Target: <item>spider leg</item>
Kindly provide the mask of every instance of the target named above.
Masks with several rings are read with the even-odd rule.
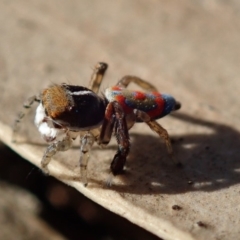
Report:
[[[45,152],[41,161],[41,166],[44,172],[48,174],[49,172],[47,167],[53,156],[59,151],[67,151],[72,145],[72,139],[67,133],[67,135],[64,139],[60,141],[54,142],[48,146]]]
[[[125,76],[121,79],[120,79],[116,85],[119,86],[127,88],[128,85],[132,82],[138,85],[147,91],[153,92],[158,91],[155,86],[154,86],[148,82],[140,78],[135,76],[134,76],[129,75]]]
[[[137,118],[140,119],[148,125],[151,129],[152,130],[158,134],[165,142],[168,152],[171,158],[175,164],[180,164],[175,160],[174,156],[171,141],[169,136],[167,130],[162,127],[159,123],[154,120],[151,120],[150,116],[145,112],[135,109],[134,112]]]
[[[114,108],[112,103],[109,103],[106,108],[105,113],[105,115],[103,123],[101,129],[100,135],[98,140],[98,144],[101,145],[107,145],[111,139],[112,134],[115,122]]]
[[[115,133],[118,145],[118,149],[111,163],[111,164],[110,168],[113,175],[117,175],[118,174],[122,171],[126,161],[126,158],[129,152],[130,148],[130,144],[127,124],[124,111],[123,110],[121,106],[118,102],[114,101],[115,102],[110,102],[107,106],[105,113],[105,118],[102,127],[98,143],[101,144],[108,144],[111,138],[112,132],[113,132],[113,128],[115,128]],[[109,185],[111,185],[111,182],[109,182]]]
[[[130,144],[128,130],[124,112],[120,104],[119,103],[114,101],[115,102],[108,103],[113,105],[114,110],[115,114],[115,122],[116,120],[115,127],[115,132],[118,145],[118,149],[111,163],[111,167],[110,168],[113,175],[117,175],[118,174],[122,171],[126,161],[126,158],[129,152],[130,148]]]
[[[28,112],[29,111],[31,107],[34,102],[40,102],[40,100],[39,96],[35,95],[36,96],[33,96],[27,99],[26,101],[23,105],[23,110],[19,113],[17,118],[14,123],[13,127],[12,142],[16,142],[16,137],[17,133],[19,130],[19,126],[22,120]]]
[[[105,63],[101,62],[99,62],[95,67],[92,75],[91,78],[90,82],[89,87],[93,92],[98,93],[99,91],[100,86],[104,75],[108,67],[109,66]]]
[[[88,183],[87,176],[87,167],[90,154],[90,151],[95,140],[94,136],[90,131],[82,136],[80,140],[81,144],[80,151],[80,161],[79,159],[80,164],[81,178],[84,185],[86,187]]]

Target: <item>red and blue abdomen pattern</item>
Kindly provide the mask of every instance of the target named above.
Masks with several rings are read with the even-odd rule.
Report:
[[[137,109],[146,112],[153,119],[157,119],[162,117],[168,114],[175,109],[176,102],[174,98],[170,95],[166,94],[162,94],[158,92],[149,92],[145,93],[140,91],[132,91],[116,86],[109,88],[106,89],[105,94],[106,97],[109,102],[115,101],[119,102],[123,109],[126,114],[132,113],[133,109]]]

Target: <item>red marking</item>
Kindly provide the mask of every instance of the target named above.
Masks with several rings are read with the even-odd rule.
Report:
[[[158,92],[151,92],[151,94],[155,96],[157,98],[162,98],[160,93]]]
[[[165,103],[162,97],[160,96],[162,95],[156,92],[151,93],[155,96],[156,96],[155,101],[155,102],[157,105],[157,107],[156,108],[152,110],[147,112],[150,117],[154,119],[154,118],[158,118],[162,113],[163,112]]]
[[[122,95],[119,95],[115,96],[116,101],[120,104],[123,109],[123,111],[127,114],[131,113],[133,110],[132,108],[126,105],[125,100],[126,98]]]
[[[138,91],[134,91],[134,93],[133,94],[135,99],[138,100],[145,100],[146,98],[146,97],[145,93]]]

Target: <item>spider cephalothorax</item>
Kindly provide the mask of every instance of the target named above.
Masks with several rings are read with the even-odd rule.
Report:
[[[99,96],[98,93],[104,74],[107,69],[107,64],[101,62],[96,65],[91,80],[89,88],[65,84],[57,84],[50,86],[42,91],[40,95],[31,97],[24,105],[24,109],[29,109],[35,100],[40,103],[36,111],[35,120],[35,124],[42,136],[49,144],[45,152],[41,162],[42,169],[47,172],[47,166],[56,152],[68,150],[71,146],[74,139],[79,135],[81,140],[80,149],[81,153],[80,156],[81,178],[84,185],[87,185],[87,165],[90,151],[92,146],[95,141],[100,145],[109,143],[113,133],[115,134],[118,145],[118,149],[112,161],[110,168],[113,175],[119,174],[122,170],[126,161],[127,156],[130,150],[130,146],[128,130],[133,126],[135,122],[144,122],[165,141],[169,153],[172,157],[173,153],[171,143],[167,131],[158,124],[155,120],[160,118],[180,108],[180,103],[175,100],[171,95],[159,93],[155,87],[149,83],[135,76],[125,76],[114,86],[106,89],[103,96]],[[132,82],[143,88],[145,92],[128,90],[127,86]],[[18,124],[25,115],[23,111],[15,122],[14,129],[14,136],[17,131]]]

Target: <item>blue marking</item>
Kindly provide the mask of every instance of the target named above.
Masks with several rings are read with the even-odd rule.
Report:
[[[162,113],[160,117],[162,117],[168,114],[172,111],[174,110],[176,103],[175,99],[170,95],[166,94],[162,94],[162,97],[165,103],[163,112]]]
[[[145,94],[148,99],[155,100],[156,98],[156,96],[150,93],[147,93]]]
[[[123,95],[120,93],[122,92],[118,90],[115,90],[111,91],[111,93],[112,96]]]

